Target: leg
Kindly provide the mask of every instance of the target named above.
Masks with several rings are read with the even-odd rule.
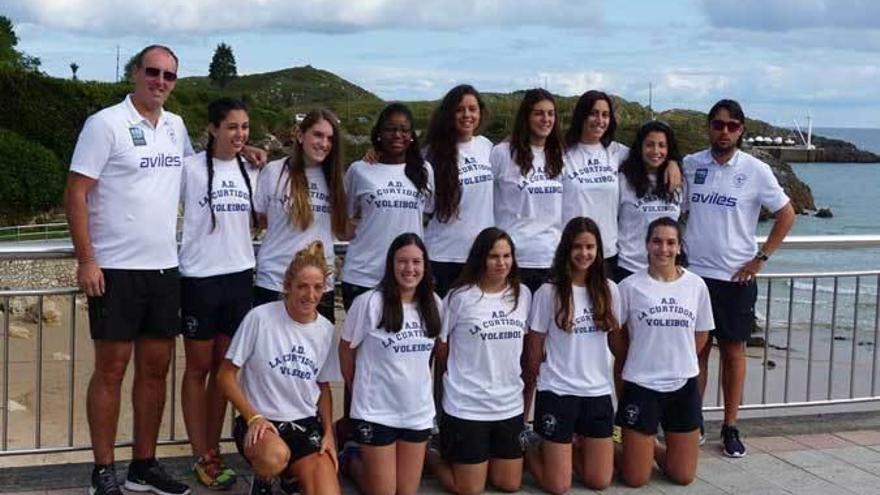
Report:
[[[290,461],[291,453],[285,442],[275,433],[271,431],[267,431],[263,436],[254,446],[244,446],[244,455],[250,464],[255,476],[264,479],[270,479],[280,474],[286,468]]]
[[[526,461],[529,471],[543,489],[552,494],[559,495],[566,493],[570,490],[572,482],[572,443],[559,443],[544,439],[539,449],[529,449],[526,454]]]
[[[87,393],[87,415],[95,463],[101,465],[113,464],[114,459],[114,449],[120,406],[121,386],[130,357],[133,346],[132,342],[125,342],[105,340],[95,340],[94,344],[95,350],[95,367],[90,380]]]
[[[690,432],[680,433],[666,432],[666,447],[657,445],[655,456],[655,460],[670,480],[681,485],[688,485],[692,483],[696,476],[699,452],[699,429]]]
[[[698,352],[699,374],[698,380],[700,397],[704,398],[708,380],[708,364],[712,347],[713,332],[710,332],[708,340],[703,348]]]
[[[593,490],[602,490],[608,487],[612,481],[614,462],[614,444],[611,438],[596,438],[584,437],[581,443],[581,448],[577,450],[579,455],[574,461],[580,465],[579,473],[582,477],[585,486]]]
[[[338,477],[331,458],[326,454],[315,453],[296,460],[290,466],[288,472],[299,481],[301,486],[303,495],[337,495],[341,493]]]
[[[133,459],[147,459],[155,457],[156,444],[164,407],[166,391],[166,378],[171,357],[174,340],[170,338],[142,338],[137,341],[135,346],[135,374],[132,392],[132,399],[134,406],[134,438]]]
[[[488,461],[476,464],[450,464],[435,451],[427,451],[426,456],[426,463],[433,474],[448,492],[458,495],[472,495],[484,493],[488,469]]]
[[[397,488],[397,454],[396,443],[384,446],[373,446],[361,444],[360,449],[360,456],[353,456],[349,463],[349,474],[362,493],[369,495],[395,495]]]
[[[427,442],[410,442],[399,440],[396,443],[396,463],[397,467],[396,492],[397,495],[414,495],[418,493],[423,469]]]
[[[490,459],[489,464],[489,478],[491,485],[501,492],[516,492],[520,490],[522,483],[523,459]]]
[[[217,386],[216,379],[217,372],[223,360],[231,342],[231,338],[224,334],[218,334],[214,339],[212,364],[207,386],[206,393],[207,416],[206,423],[207,444],[209,448],[216,449],[219,453],[219,443],[224,423],[227,406],[227,402],[223,397]]]
[[[186,361],[186,365],[181,388],[181,406],[188,435],[194,456],[199,457],[203,456],[213,445],[208,435],[207,422],[207,399],[205,383],[212,366],[213,340],[198,340],[186,338],[184,342]]]
[[[737,420],[738,412],[742,397],[746,372],[745,353],[745,346],[744,342],[720,340],[720,352],[722,371],[722,385],[724,400],[724,425],[735,425]]]
[[[655,435],[648,435],[629,428],[623,427],[623,453],[621,457],[622,462],[619,470],[623,482],[630,487],[640,487],[645,485],[649,482],[653,468],[654,454],[656,439]]]

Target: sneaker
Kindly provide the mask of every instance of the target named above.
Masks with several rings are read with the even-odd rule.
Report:
[[[299,482],[297,478],[293,477],[289,478],[281,477],[279,480],[279,487],[285,494],[290,495],[296,495],[301,493],[301,487]]]
[[[251,487],[250,491],[250,495],[271,495],[272,491],[272,481],[270,478],[269,480],[260,478],[254,476]]]
[[[189,495],[190,491],[188,486],[172,478],[155,459],[151,459],[142,463],[133,462],[130,464],[126,480],[124,484],[124,488],[131,491],[140,492],[152,492],[158,495]]]
[[[197,481],[206,487],[213,490],[223,490],[228,488],[235,483],[236,477],[235,471],[225,465],[221,457],[213,450],[209,450],[205,455],[197,460],[193,466],[193,473]]]
[[[89,491],[89,495],[123,495],[118,483],[114,467],[112,466],[99,468],[96,466],[91,475],[91,484]]]
[[[622,444],[622,430],[621,426],[615,424],[613,427],[612,434],[612,441],[617,444]]]
[[[700,431],[699,440],[699,446],[703,446],[706,442],[705,432],[704,427],[704,425],[701,421],[699,431]]]
[[[746,454],[746,448],[740,438],[740,434],[737,428],[734,426],[723,425],[721,431],[721,436],[723,447],[722,451],[725,456],[733,458],[743,458]]]

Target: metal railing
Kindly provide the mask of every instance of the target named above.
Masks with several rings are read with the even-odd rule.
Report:
[[[0,227],[0,242],[10,241],[12,242],[55,239],[69,237],[68,222],[57,222],[53,223]]]
[[[880,401],[877,378],[880,337],[880,264],[865,271],[760,274],[758,304],[763,345],[749,350],[747,388],[742,408],[772,411],[780,409]],[[77,288],[0,290],[2,359],[0,419],[0,456],[82,450],[90,449],[85,417],[85,386],[92,368],[92,350],[87,330],[84,297]],[[73,251],[69,240],[51,240],[42,242],[0,243],[0,260],[72,259]],[[880,247],[880,236],[790,236],[782,247],[786,249],[859,249]],[[179,391],[178,372],[184,361],[177,351],[172,363],[166,411],[159,443],[181,444],[187,441],[177,433],[184,430],[177,398]],[[717,379],[717,360],[712,361],[704,411],[720,411],[722,402]],[[119,438],[126,439],[125,418],[131,413],[127,399],[123,399]],[[26,309],[27,321],[12,315],[15,306]],[[347,243],[336,244],[337,253],[344,254]]]

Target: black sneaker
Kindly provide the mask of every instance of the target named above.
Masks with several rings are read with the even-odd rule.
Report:
[[[740,439],[740,434],[737,428],[734,426],[723,425],[721,431],[721,436],[723,447],[722,451],[725,456],[733,458],[743,458],[746,454],[746,447]]]
[[[279,487],[285,494],[290,495],[296,495],[301,493],[301,487],[298,479],[294,477],[290,478],[286,478],[282,476],[279,479]]]
[[[96,466],[92,472],[91,483],[89,490],[89,495],[123,495],[118,483],[114,467],[112,466],[99,468]]]
[[[250,491],[250,495],[270,495],[272,492],[272,479],[267,480],[254,476],[251,487]]]
[[[190,491],[189,486],[177,481],[167,474],[160,464],[154,459],[141,463],[132,462],[129,466],[128,474],[124,486],[125,489],[137,492],[152,492],[158,495],[189,495]]]
[[[703,446],[706,442],[705,431],[703,422],[701,420],[699,431],[699,446]]]

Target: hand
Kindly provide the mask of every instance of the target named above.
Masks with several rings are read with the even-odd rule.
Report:
[[[277,429],[271,422],[264,418],[260,418],[253,422],[249,427],[244,439],[244,443],[246,447],[254,447],[263,437],[267,431],[273,432],[277,435],[279,434]]]
[[[243,148],[242,152],[242,156],[256,168],[261,169],[266,164],[268,156],[267,152],[263,149],[248,145]]]
[[[90,297],[95,297],[102,296],[105,291],[105,283],[102,271],[94,259],[78,263],[77,272],[77,282],[79,287]]]
[[[764,267],[764,261],[757,258],[753,258],[736,272],[732,278],[732,281],[744,284],[754,281],[758,273]]]
[[[365,152],[362,160],[370,164],[376,164],[379,160],[379,154],[373,147],[369,147]]]
[[[329,455],[332,463],[333,463],[335,471],[338,472],[339,471],[339,467],[336,449],[335,446],[335,441],[332,434],[332,431],[325,433],[322,439],[319,454],[325,454]]]
[[[674,160],[670,160],[665,172],[665,178],[668,191],[671,192],[678,190],[682,185],[682,175],[680,165]]]

